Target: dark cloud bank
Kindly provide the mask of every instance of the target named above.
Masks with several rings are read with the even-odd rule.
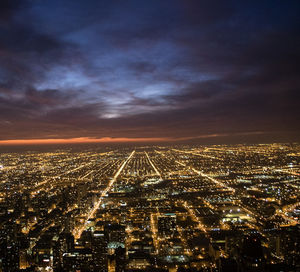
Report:
[[[154,137],[195,138],[205,142],[205,135],[223,135],[220,139],[228,141],[276,140],[289,141],[299,140],[300,116],[299,98],[300,76],[299,1],[112,1],[31,1],[3,0],[0,6],[0,140],[90,137]]]

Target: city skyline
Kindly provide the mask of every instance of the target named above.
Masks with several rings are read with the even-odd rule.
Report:
[[[236,143],[251,142],[293,142],[299,140],[299,66],[300,58],[298,33],[300,5],[298,1],[116,1],[47,1],[3,0],[0,5],[0,145],[65,143],[164,142]]]
[[[300,144],[240,144],[236,145],[182,146],[114,146],[96,145],[88,147],[84,145],[61,147],[55,149],[0,152],[0,272],[6,272],[278,272],[298,272],[300,267],[299,236],[300,227],[299,223],[300,207],[299,196]]]

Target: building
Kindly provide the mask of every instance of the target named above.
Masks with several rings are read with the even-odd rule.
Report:
[[[108,269],[108,264],[107,253],[108,255],[107,248],[107,240],[104,232],[99,231],[95,231],[93,234],[92,239],[92,251],[95,269],[95,271],[100,272],[106,272]]]
[[[158,217],[158,234],[163,237],[165,236],[169,237],[173,236],[175,231],[176,231],[176,214],[170,213]]]
[[[4,224],[0,230],[0,270],[7,272],[12,272],[19,271],[19,258],[20,260],[19,253],[20,249],[19,242],[17,238],[17,232],[16,225],[14,224],[6,223],[8,224]]]
[[[114,250],[119,247],[125,248],[125,239],[126,237],[125,226],[118,224],[109,224],[105,226],[104,231],[108,244],[108,249],[111,249],[111,252],[114,253]]]

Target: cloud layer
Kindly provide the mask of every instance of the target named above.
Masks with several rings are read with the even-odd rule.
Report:
[[[299,135],[300,48],[298,15],[300,11],[299,1],[133,1],[40,1],[4,0],[0,5],[0,140],[31,139],[100,138],[106,137],[127,138],[194,138],[201,139],[207,135],[242,135],[252,137],[258,134],[265,134],[267,139],[295,140]]]

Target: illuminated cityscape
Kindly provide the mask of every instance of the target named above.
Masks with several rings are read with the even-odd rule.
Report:
[[[259,144],[259,145],[161,146],[146,146],[114,148],[93,147],[74,150],[70,147],[47,152],[43,151],[3,152],[0,156],[0,183],[1,241],[0,271],[207,271],[299,271],[300,258],[299,245],[299,223],[300,205],[299,198],[300,144]]]
[[[0,0],[0,272],[300,272],[300,40],[300,0],[4,0]]]

